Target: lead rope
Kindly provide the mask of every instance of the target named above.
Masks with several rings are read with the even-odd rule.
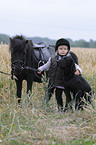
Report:
[[[2,71],[0,71],[0,73],[7,75],[12,75],[7,73],[6,73]]]

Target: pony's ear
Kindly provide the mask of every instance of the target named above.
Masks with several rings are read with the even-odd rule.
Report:
[[[25,41],[27,45],[28,41],[28,40]]]
[[[10,38],[9,36],[10,42],[12,40],[11,36]]]
[[[33,47],[33,43],[31,39],[30,42],[32,45]]]

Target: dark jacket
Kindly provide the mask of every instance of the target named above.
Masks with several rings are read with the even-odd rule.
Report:
[[[70,54],[70,56],[63,56],[63,58],[59,60],[58,59],[59,56],[58,55],[54,57],[51,59],[51,64],[49,69],[49,73],[48,77],[49,75],[49,79],[51,86],[57,87],[55,86],[59,86],[64,87],[66,86],[68,81],[73,77],[75,70],[75,64]]]

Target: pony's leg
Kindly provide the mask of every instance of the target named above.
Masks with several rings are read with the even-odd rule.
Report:
[[[16,80],[17,91],[18,103],[19,105],[21,101],[21,97],[22,85],[22,80]]]
[[[52,88],[48,87],[48,90],[46,100],[46,102],[47,104],[50,100],[52,96],[54,91],[54,87]]]
[[[28,93],[27,99],[29,103],[27,104],[32,105],[32,103],[30,99],[30,98],[32,91],[32,87],[33,81],[29,80],[28,82],[27,80],[27,95]]]
[[[27,83],[27,93],[30,93],[28,94],[32,93],[32,87],[33,81],[32,80],[28,80]]]

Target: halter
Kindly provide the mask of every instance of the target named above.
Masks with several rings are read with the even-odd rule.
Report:
[[[14,70],[14,66],[17,62],[17,64],[21,64],[22,66],[22,71],[26,66],[26,52],[23,58],[24,60],[25,61],[19,60],[17,60],[13,61],[13,48],[11,48],[11,65],[12,71],[11,69],[12,79],[13,79]]]
[[[11,48],[11,69],[12,67],[11,71],[12,77],[11,78],[13,79],[14,70],[15,68],[15,64],[21,64],[22,68],[21,71],[24,70],[28,70],[33,71],[35,75],[39,78],[42,78],[40,77],[39,76],[36,72],[39,70],[37,69],[35,69],[33,64],[33,68],[26,66],[26,54],[27,54],[25,51],[25,55],[23,56],[23,60],[14,60],[13,62],[13,48]],[[35,54],[33,50],[34,55],[33,56],[35,61],[38,62],[37,58],[35,58]],[[38,68],[39,66],[42,61],[40,60],[38,64]],[[25,50],[26,51],[26,48]],[[44,63],[44,62],[43,61],[43,63]]]
[[[19,63],[23,64],[25,63],[21,60],[16,60],[11,63],[14,64]]]

